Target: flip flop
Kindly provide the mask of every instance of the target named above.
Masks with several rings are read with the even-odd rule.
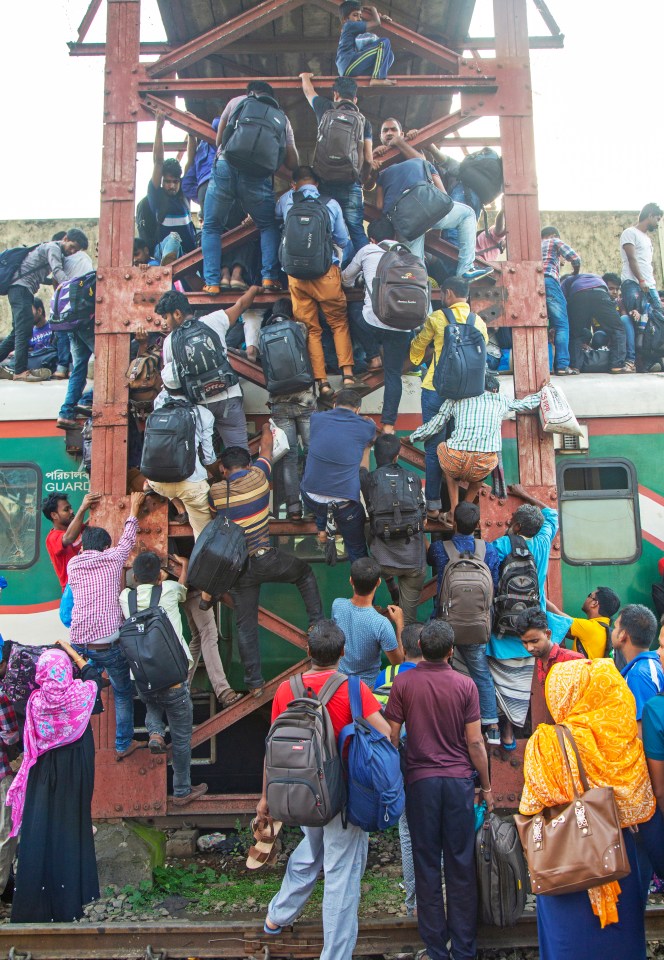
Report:
[[[264,921],[264,932],[269,935],[276,936],[282,934],[282,926],[278,926],[274,928],[272,928],[267,925],[267,921]]]
[[[230,282],[230,289],[236,291],[245,291],[248,289],[248,285],[244,281],[232,280]]]
[[[243,694],[237,692],[229,689],[223,693],[219,701],[222,710],[226,709],[238,701],[243,698]]]
[[[258,822],[255,818],[251,824],[256,843],[249,848],[246,864],[247,869],[255,870],[265,865],[272,865],[276,861],[277,851],[275,844],[279,832],[284,824],[280,821],[272,821],[262,827],[258,826]]]
[[[319,384],[318,392],[319,398],[323,400],[327,400],[331,399],[335,396],[335,392],[327,380]]]

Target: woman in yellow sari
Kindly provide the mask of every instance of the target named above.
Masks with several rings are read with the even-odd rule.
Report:
[[[638,738],[634,697],[610,659],[592,661],[578,660],[555,665],[548,675],[545,688],[546,701],[555,722],[565,724],[574,735],[590,786],[609,786],[613,788],[632,870],[623,880],[581,892],[555,896],[537,896],[538,934],[541,960],[582,960],[596,956],[604,960],[645,960],[646,952],[642,890],[633,836],[627,828],[649,820],[656,807],[641,742]],[[534,815],[544,808],[573,801],[572,784],[552,725],[541,724],[528,742],[524,760],[525,785],[520,805],[521,814]],[[578,791],[583,791],[573,753],[567,750]]]

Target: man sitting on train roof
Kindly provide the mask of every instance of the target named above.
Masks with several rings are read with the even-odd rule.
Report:
[[[612,626],[611,619],[620,608],[621,602],[617,594],[609,587],[599,586],[589,593],[582,606],[586,618],[573,618],[568,633],[573,639],[572,648],[590,660],[609,656],[611,649],[610,639]],[[547,610],[559,615],[566,616],[552,601],[547,600]]]
[[[374,6],[363,6],[356,0],[344,0],[338,8],[342,26],[336,57],[336,66],[341,77],[368,75],[372,77],[370,85],[394,85],[397,81],[388,79],[388,72],[394,61],[394,56],[389,38],[385,37],[379,38],[370,31],[380,26],[382,21],[391,22],[391,18],[385,15],[380,15]]]
[[[28,344],[28,369],[35,379],[46,380],[50,379],[58,360],[58,355],[52,329],[46,317],[43,301],[38,297],[34,297],[32,310],[34,321],[32,335]],[[0,379],[12,379],[14,374],[14,353],[11,353],[7,359],[0,364]],[[67,341],[67,350],[69,346],[68,335],[64,334]]]

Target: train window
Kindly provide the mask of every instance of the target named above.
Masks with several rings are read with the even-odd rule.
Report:
[[[39,550],[40,514],[39,503],[41,487],[41,474],[36,465],[22,463],[0,464],[0,568],[9,569],[25,569],[36,562]]]
[[[621,458],[576,460],[572,463],[560,462],[557,469],[560,510],[562,557],[568,563],[574,565],[631,564],[641,555],[641,538],[636,471],[632,462]]]

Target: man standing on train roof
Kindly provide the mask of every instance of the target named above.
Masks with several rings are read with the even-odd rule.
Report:
[[[663,214],[661,207],[655,203],[649,203],[641,210],[637,224],[624,230],[620,237],[621,273],[621,294],[624,307],[627,314],[637,309],[640,314],[648,314],[656,321],[658,326],[664,325],[664,314],[658,293],[653,268],[653,246],[650,234],[656,233]],[[656,354],[646,358],[646,364],[651,365],[656,362],[658,366],[650,366],[654,371],[660,368],[659,358]]]

